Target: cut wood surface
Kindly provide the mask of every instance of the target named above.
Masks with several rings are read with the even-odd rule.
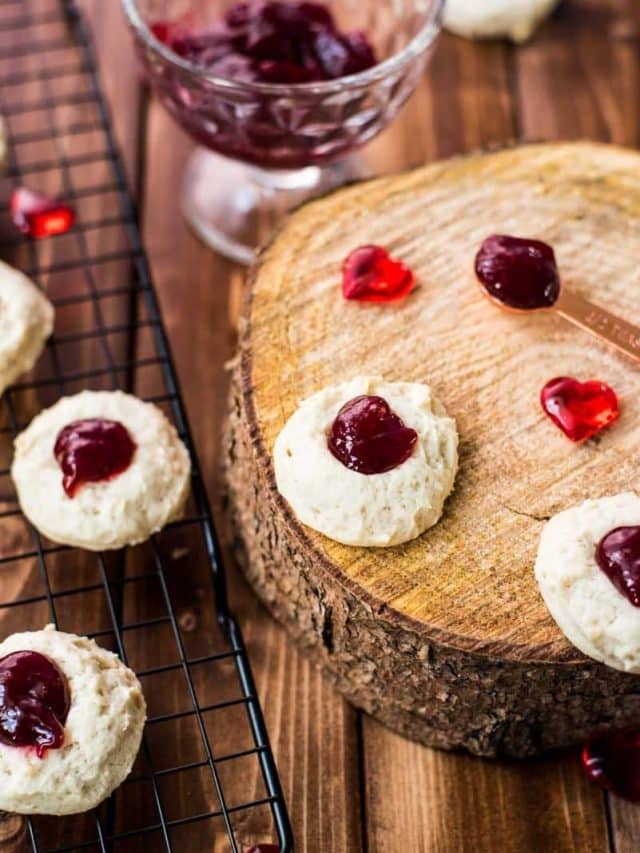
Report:
[[[603,796],[582,780],[574,754],[533,763],[504,764],[434,751],[399,737],[351,708],[269,616],[243,582],[233,575],[233,601],[242,621],[292,817],[298,851],[349,853],[365,850],[399,853],[586,851],[611,850]],[[519,139],[590,137],[631,145],[640,143],[637,34],[638,3],[633,0],[567,0],[530,45],[517,49],[501,44],[475,44],[443,35],[421,86],[396,123],[366,153],[375,171],[390,172],[475,148]],[[198,445],[213,500],[220,492],[218,445],[228,382],[222,362],[231,357],[242,271],[202,248],[180,220],[175,194],[191,145],[157,104],[135,113],[140,80],[132,74],[132,58],[115,0],[82,0],[95,16],[96,37],[115,124],[129,162],[147,166],[139,185],[146,238]],[[640,844],[637,807],[615,801],[611,813],[611,839],[618,853],[632,853]],[[200,843],[181,834],[182,850],[212,849]],[[189,790],[183,789],[176,810],[188,808]],[[136,801],[118,804],[135,819]]]
[[[521,755],[573,743],[599,726],[637,717],[639,679],[587,661],[566,640],[547,612],[534,580],[533,567],[542,525],[554,514],[586,499],[628,490],[636,484],[640,378],[634,365],[551,313],[503,313],[481,295],[472,273],[476,247],[490,232],[537,236],[554,246],[565,285],[622,316],[634,316],[640,222],[640,155],[620,148],[578,143],[526,146],[439,162],[423,169],[342,190],[297,212],[262,256],[248,287],[232,406],[228,470],[235,521],[247,553],[247,574],[269,606],[305,643],[315,646],[350,698],[401,731],[430,745],[466,747],[475,753]],[[276,437],[301,400],[322,388],[366,374],[393,380],[427,382],[459,425],[461,459],[456,485],[441,521],[424,535],[403,546],[382,549],[348,548],[301,525],[278,491],[270,457]],[[568,441],[540,410],[539,389],[556,375],[601,379],[616,388],[624,402],[623,416],[616,428],[579,447]],[[420,286],[399,306],[346,303],[340,292],[340,266],[353,247],[380,242],[414,269]]]
[[[540,596],[532,572],[541,527],[550,516],[580,501],[633,488],[640,470],[634,451],[640,432],[639,374],[634,365],[552,313],[516,314],[498,311],[479,291],[472,272],[475,251],[489,233],[533,235],[554,245],[564,284],[625,318],[637,311],[637,235],[640,230],[640,155],[620,149],[583,144],[529,146],[442,162],[418,171],[354,187],[310,205],[293,216],[256,268],[248,295],[239,382],[256,454],[256,467],[265,466],[266,492],[262,495],[287,529],[295,526],[290,509],[277,495],[270,458],[276,436],[302,400],[326,386],[364,375],[428,383],[459,425],[461,459],[456,486],[440,523],[405,546],[372,549],[344,546],[304,527],[291,532],[302,555],[309,551],[319,571],[329,571],[393,625],[454,647],[505,659],[563,662],[582,658],[557,629]],[[601,379],[616,388],[624,402],[622,422],[590,443],[578,447],[552,426],[539,405],[539,389],[556,374]],[[374,306],[345,302],[339,289],[343,258],[356,246],[381,242],[415,270],[419,286],[401,305]]]

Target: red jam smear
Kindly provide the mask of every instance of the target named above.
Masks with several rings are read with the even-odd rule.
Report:
[[[63,488],[68,497],[73,498],[82,484],[111,480],[126,470],[131,463],[137,447],[126,428],[119,422],[102,419],[86,419],[74,422],[63,428],[56,439],[54,454],[63,473]]]
[[[345,404],[340,410],[333,424],[328,437],[328,445],[332,454],[348,468],[362,474],[371,475],[383,473],[394,469],[406,461],[411,455],[418,439],[417,432],[405,425],[398,415],[393,412],[386,400],[378,396],[363,395],[355,398]]]
[[[635,607],[640,607],[640,526],[628,526],[616,528],[609,532],[599,543],[596,550],[596,560],[599,567],[604,572],[614,585],[630,602]]]
[[[640,727],[631,726],[620,730],[596,734],[585,743],[582,753],[582,763],[584,770],[590,779],[601,787],[631,802],[640,802]]]
[[[182,58],[205,69],[212,74],[245,82],[293,84],[327,81],[363,71],[377,64],[375,53],[364,32],[341,32],[337,27],[331,11],[322,4],[311,2],[275,2],[271,0],[260,0],[260,2],[239,2],[230,7],[222,21],[203,29],[191,29],[160,20],[150,26],[154,35]]]
[[[30,651],[17,651],[0,659],[0,742],[9,746],[34,748],[39,758],[43,758],[47,750],[60,748],[64,739],[64,727],[70,707],[70,696],[66,678],[53,661],[38,652]]]
[[[18,187],[12,194],[10,201],[10,215],[15,226],[22,232],[35,239],[41,239],[67,233],[76,222],[76,215],[72,208],[58,200],[36,192],[24,187]]]
[[[193,16],[190,12],[186,12],[182,15],[172,20],[161,20],[151,23],[149,28],[155,37],[159,41],[169,45],[172,40],[188,35],[193,26]]]
[[[598,381],[581,382],[571,377],[558,377],[548,382],[541,391],[541,403],[544,410],[554,423],[574,442],[581,442],[591,438],[612,424],[619,418],[620,410],[617,395],[608,385]]]
[[[541,241],[504,235],[494,235],[487,238],[482,244],[475,261],[475,273],[488,294],[508,307],[520,310],[551,308],[556,302],[560,292],[560,281],[554,252],[551,246]]]
[[[387,250],[377,245],[367,245],[358,248],[349,254],[343,265],[343,274],[342,291],[345,299],[367,302],[391,302],[404,298],[414,289],[416,281],[413,271],[402,262],[390,256]]]

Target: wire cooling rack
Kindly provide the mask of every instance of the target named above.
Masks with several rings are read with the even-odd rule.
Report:
[[[25,271],[45,290],[56,307],[56,330],[35,372],[8,390],[0,400],[0,636],[53,622],[61,629],[89,636],[118,653],[137,673],[144,688],[149,714],[143,745],[131,776],[111,799],[93,814],[62,818],[0,816],[0,845],[3,850],[64,851],[244,851],[259,843],[277,843],[282,851],[293,849],[288,817],[240,629],[229,610],[219,546],[137,226],[136,216],[100,89],[93,49],[82,16],[70,0],[0,0],[0,107],[9,135],[8,161],[0,196],[0,257]],[[12,439],[44,405],[83,389],[125,389],[158,404],[172,420],[193,454],[193,486],[186,517],[139,548],[98,555],[56,545],[39,535],[21,515],[9,474]],[[9,225],[8,200],[16,185],[59,196],[76,208],[77,223],[69,233],[39,242],[22,236]]]

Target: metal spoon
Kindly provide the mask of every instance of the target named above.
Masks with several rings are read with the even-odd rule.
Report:
[[[527,313],[533,311],[552,311],[582,329],[588,332],[634,360],[640,363],[640,328],[629,322],[592,303],[584,297],[560,284],[552,248],[540,241],[497,235],[485,239],[476,258],[476,275],[485,295],[503,310],[519,313]],[[521,282],[524,287],[526,298],[530,304],[514,305],[522,295],[516,292]],[[536,293],[536,275],[539,281],[539,293]],[[509,287],[516,293],[510,300]],[[511,259],[505,260],[507,253],[511,253]]]

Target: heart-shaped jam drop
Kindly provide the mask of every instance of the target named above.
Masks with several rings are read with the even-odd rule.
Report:
[[[607,385],[598,381],[581,382],[571,377],[558,377],[547,383],[541,391],[541,403],[544,410],[551,419],[572,441],[581,442],[592,437],[616,421],[619,416],[619,403],[616,393]]]
[[[617,589],[636,607],[640,607],[640,526],[628,526],[617,528],[609,532],[599,543],[596,550],[596,560],[601,570],[606,574]]]
[[[541,241],[504,235],[493,235],[484,240],[476,256],[475,267],[477,278],[490,296],[507,306],[516,309],[535,309],[552,307],[557,300],[560,292],[560,282],[554,252],[551,246]]]
[[[405,298],[415,287],[415,276],[412,270],[402,262],[391,257],[384,247],[369,245],[354,250],[347,258],[343,267],[343,294],[346,299],[370,302],[389,302]]]
[[[332,426],[328,439],[328,445],[332,454],[346,467],[359,473],[370,475],[383,473],[398,467],[410,457],[418,438],[416,431],[405,426],[400,417],[393,412],[387,402],[379,396],[359,396],[346,403],[340,410]]]
[[[15,226],[24,233],[33,238],[38,239],[64,234],[72,227],[76,219],[74,209],[58,200],[30,190],[24,187],[20,187],[13,191],[10,202],[10,212],[12,220]]]
[[[70,707],[70,697],[66,679],[55,663],[45,656],[33,651],[17,651],[0,659],[0,742],[9,746],[35,748],[38,757],[43,758],[47,749],[60,748],[64,739],[64,727]]]
[[[582,761],[583,767],[589,778],[601,787],[611,791],[624,799],[634,802],[640,802],[640,727],[628,727],[620,730],[596,734],[585,743],[582,753]]]
[[[119,422],[101,419],[87,419],[74,422],[63,428],[56,439],[54,454],[63,473],[63,488],[68,497],[73,498],[81,484],[111,480],[129,467],[136,449],[136,445],[125,427]]]

